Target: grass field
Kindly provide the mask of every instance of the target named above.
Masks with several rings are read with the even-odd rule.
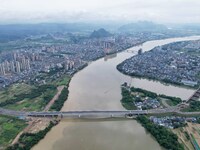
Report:
[[[175,106],[179,104],[179,103],[174,102],[173,100],[167,99],[166,102],[169,106]]]
[[[43,99],[42,97],[39,97],[35,99],[30,99],[32,100],[28,99],[29,98],[23,100],[23,101],[13,104],[5,106],[4,108],[9,109],[16,110],[31,111],[39,111],[43,109],[44,108]]]
[[[4,108],[16,110],[32,111],[39,111],[43,110],[43,109],[53,96],[56,94],[57,90],[48,90],[46,91],[41,95],[35,98],[31,99],[30,98],[26,98],[23,100],[14,104],[8,105]],[[48,100],[45,98],[46,96],[51,97]]]
[[[18,83],[14,84],[11,86],[5,89],[0,91],[0,102],[4,102],[4,101],[12,99],[17,95],[27,93],[31,91],[32,88],[33,90],[33,86],[23,83]]]
[[[11,144],[12,140],[16,137],[19,132],[26,127],[26,125],[25,121],[17,119],[12,117],[4,116],[0,115],[0,149],[4,149],[7,145]]]
[[[55,78],[53,81],[47,74],[43,74],[43,77],[41,78],[49,79],[46,85],[50,85],[49,87],[44,85],[45,86],[40,89],[41,86],[31,85],[30,85],[23,83],[17,83],[5,89],[0,91],[0,106],[9,109],[17,110],[30,111],[38,111],[42,110],[53,97],[56,93],[57,91],[56,87],[63,85],[67,85],[71,79],[70,76],[66,75],[63,76],[59,78]],[[42,91],[42,92],[39,91],[43,90]]]
[[[0,103],[5,102],[5,101],[9,103],[7,104],[6,104],[2,107],[9,109],[17,110],[32,111],[38,111],[42,110],[55,94],[56,94],[57,90],[55,86],[52,86],[55,88],[47,87],[41,88],[41,90],[40,91],[40,87],[37,87],[33,85],[23,84],[25,83],[21,83],[19,84],[15,84],[5,90],[0,92]],[[12,103],[13,99],[14,101],[15,99],[19,99],[16,102]],[[42,90],[44,91],[40,93],[38,93]]]
[[[67,75],[64,76],[54,81],[53,84],[57,86],[66,85],[68,84],[71,78]]]

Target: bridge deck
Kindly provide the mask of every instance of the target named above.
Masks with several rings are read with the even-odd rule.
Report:
[[[83,118],[91,117],[94,118],[99,118],[118,117],[125,117],[141,115],[169,115],[169,113],[171,113],[177,115],[187,116],[196,115],[200,115],[200,112],[181,112],[175,107],[170,107],[172,108],[161,109],[143,110],[134,110],[126,111],[128,110],[122,111],[75,111],[57,112],[27,112],[13,111],[0,108],[0,114],[14,116],[34,117],[61,117],[76,118],[74,117]]]
[[[123,117],[128,114],[137,115],[143,114],[147,114],[147,111],[141,111],[135,110],[137,111],[75,111],[59,112],[31,112],[27,115],[30,116],[40,117],[38,116],[46,117],[50,116],[51,117],[59,116],[62,117],[77,117],[75,116],[84,117],[106,117],[113,116],[118,117],[116,116],[121,117]]]

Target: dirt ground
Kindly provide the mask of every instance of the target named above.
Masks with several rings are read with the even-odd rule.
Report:
[[[191,135],[193,135],[199,146],[200,144],[200,124],[187,122],[187,126],[182,128],[176,129],[173,130],[174,133],[178,135],[179,139],[180,142],[184,144],[185,148],[186,149],[190,150],[194,150],[194,148],[190,140],[187,139],[184,132],[186,132],[190,135],[190,139],[191,139]]]
[[[200,124],[190,123],[188,123],[188,127],[186,127],[187,131],[194,136],[194,137],[197,142],[199,146],[200,144]]]
[[[48,111],[54,103],[58,98],[61,93],[62,89],[63,91],[64,86],[61,86],[57,87],[57,93],[56,94],[49,103],[48,103],[43,111]]]
[[[13,144],[17,143],[20,137],[23,133],[28,133],[26,132],[31,133],[36,133],[41,130],[44,130],[49,124],[51,120],[50,118],[29,118],[30,121],[28,122],[28,126],[16,136],[12,143]]]

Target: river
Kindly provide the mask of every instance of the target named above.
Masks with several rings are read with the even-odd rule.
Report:
[[[62,111],[77,110],[124,110],[120,103],[121,93],[120,85],[125,82],[131,83],[131,85],[137,87],[161,94],[179,97],[186,100],[194,91],[190,89],[183,88],[170,85],[166,85],[159,82],[144,79],[132,78],[122,74],[116,70],[116,65],[120,63],[124,60],[136,54],[139,48],[143,48],[143,51],[147,51],[157,46],[173,42],[180,41],[200,39],[200,36],[192,36],[194,37],[174,38],[162,40],[150,41],[146,42],[142,45],[130,48],[134,53],[129,53],[126,51],[116,54],[111,55],[93,62],[88,66],[74,75],[70,83],[69,88],[70,93],[68,99],[63,106]],[[63,120],[48,133],[43,140],[40,141],[37,145],[32,148],[32,150],[131,150],[129,149],[138,150],[160,150],[162,149],[152,136],[148,133],[145,130],[141,125],[134,120],[89,120],[85,121],[81,120]]]

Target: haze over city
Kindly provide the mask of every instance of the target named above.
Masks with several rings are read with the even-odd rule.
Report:
[[[196,0],[137,0],[115,0],[117,1],[109,0],[72,0],[33,0],[0,0],[0,24],[19,23],[30,23],[53,22],[92,22],[112,21],[121,22],[134,22],[140,20],[145,20],[163,23],[200,23],[200,1]]]

